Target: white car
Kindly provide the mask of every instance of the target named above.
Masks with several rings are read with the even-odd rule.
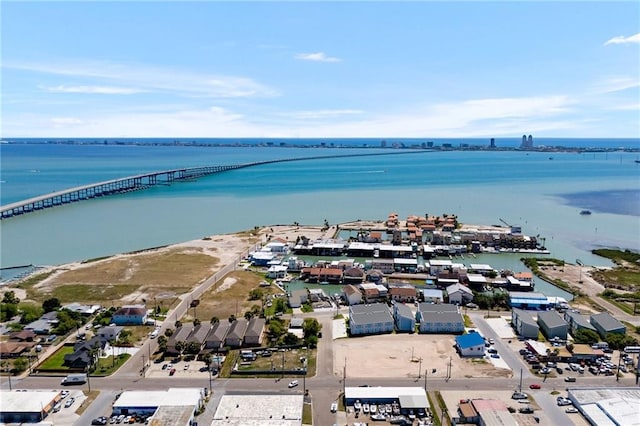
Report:
[[[332,413],[333,413],[337,412],[338,406],[337,402],[333,401],[335,402],[332,402],[330,409]]]
[[[291,388],[295,387],[299,385],[299,382],[296,380],[292,380],[294,381],[289,382],[288,387]]]

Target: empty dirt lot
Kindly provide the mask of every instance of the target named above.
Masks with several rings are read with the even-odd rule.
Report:
[[[347,375],[351,377],[413,377],[417,379],[419,368],[423,376],[425,370],[429,369],[429,377],[446,377],[448,363],[451,359],[451,378],[474,377],[511,377],[511,371],[506,369],[497,369],[488,360],[476,359],[461,359],[453,347],[455,337],[451,335],[417,334],[389,334],[383,335],[338,339],[333,341],[335,374],[341,377],[346,357],[347,369]],[[436,374],[432,373],[432,369],[437,369]]]

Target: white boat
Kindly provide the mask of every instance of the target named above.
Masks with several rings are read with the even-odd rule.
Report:
[[[361,410],[362,406],[359,400],[356,400],[354,404],[354,409],[357,413],[358,412]]]
[[[368,414],[369,412],[369,405],[367,403],[363,403],[365,404],[362,404],[362,409],[363,413]]]
[[[375,404],[371,404],[369,408],[372,415],[377,413],[377,406]]]
[[[378,413],[379,414],[375,414],[371,415],[371,420],[376,421],[384,421],[386,420],[386,416]]]

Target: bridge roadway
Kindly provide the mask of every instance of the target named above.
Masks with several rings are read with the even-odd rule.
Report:
[[[169,185],[173,182],[191,180],[217,173],[243,168],[275,163],[333,158],[410,154],[431,152],[427,150],[405,150],[398,152],[354,154],[344,154],[268,160],[234,165],[208,166],[174,169],[143,174],[121,178],[80,186],[63,190],[0,206],[0,220],[33,212],[44,209],[89,199],[141,190],[158,185]]]

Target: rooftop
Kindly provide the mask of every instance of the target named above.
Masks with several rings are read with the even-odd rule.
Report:
[[[270,395],[223,395],[218,406],[211,424],[213,426],[297,426],[302,424],[303,395]]]

